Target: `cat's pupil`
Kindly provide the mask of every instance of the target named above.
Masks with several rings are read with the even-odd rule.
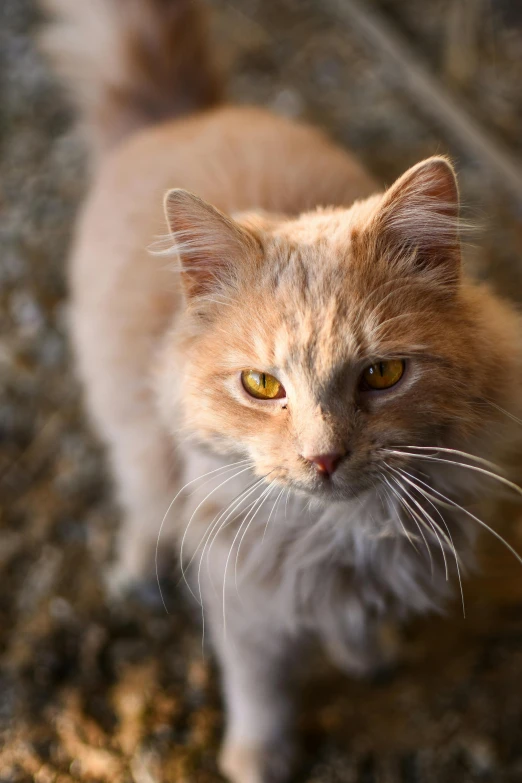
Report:
[[[384,377],[385,371],[384,361],[379,363],[379,368],[381,376],[382,377]]]
[[[261,375],[261,385],[264,387],[262,388],[266,388],[266,376],[263,372]]]

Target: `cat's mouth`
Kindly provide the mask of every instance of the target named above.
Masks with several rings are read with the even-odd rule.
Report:
[[[298,478],[294,479],[287,475],[284,482],[288,486],[294,491],[323,502],[332,502],[347,501],[355,499],[366,492],[375,484],[376,477],[372,471],[349,471],[351,472],[337,475],[318,474],[310,477],[306,480]]]
[[[349,459],[342,460],[335,470],[318,470],[312,465],[305,466],[302,462],[288,465],[280,464],[272,467],[257,463],[253,472],[268,485],[279,486],[281,490],[288,490],[297,494],[326,503],[354,500],[379,485],[382,477],[382,466],[373,453],[361,455],[351,455]]]

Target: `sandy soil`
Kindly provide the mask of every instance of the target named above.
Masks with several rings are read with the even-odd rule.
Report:
[[[61,93],[33,41],[39,20],[32,0],[2,0],[0,13],[0,782],[86,781],[152,783],[156,781],[218,781],[214,756],[221,732],[222,713],[213,665],[201,656],[201,632],[183,593],[173,585],[169,594],[170,616],[160,607],[152,590],[114,610],[106,604],[100,582],[118,522],[101,450],[87,429],[67,347],[64,259],[74,216],[86,184],[82,148]],[[467,620],[456,602],[445,617],[426,619],[405,630],[401,661],[393,672],[367,683],[350,682],[320,665],[305,692],[299,718],[305,754],[296,781],[311,783],[512,783],[522,780],[522,569],[493,539],[483,539],[482,576],[466,582]],[[481,237],[468,252],[468,263],[478,276],[492,280],[502,293],[522,300],[522,251],[521,210],[464,147],[421,112],[387,66],[329,11],[330,3],[319,0],[213,0],[216,36],[231,74],[231,94],[236,100],[266,104],[281,112],[311,120],[354,149],[378,178],[388,182],[409,164],[434,151],[449,151],[457,160],[462,177],[464,201],[485,225]],[[515,0],[473,3],[430,0],[421,5],[413,0],[382,0],[381,6],[422,60],[512,152],[522,155],[522,10]],[[506,501],[488,509],[495,522],[522,551],[522,512]],[[455,8],[468,8],[471,32],[461,32]]]

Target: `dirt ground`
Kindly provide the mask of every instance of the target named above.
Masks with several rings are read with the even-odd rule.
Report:
[[[79,389],[72,374],[66,334],[67,307],[64,261],[74,216],[86,185],[82,146],[63,96],[34,43],[39,18],[32,0],[1,0],[0,15],[0,783],[94,781],[103,783],[218,782],[215,760],[222,724],[221,704],[213,664],[201,655],[201,630],[183,593],[171,587],[168,616],[151,590],[115,609],[106,603],[101,585],[118,520],[102,452],[83,421]],[[466,582],[467,619],[456,602],[445,617],[427,618],[405,629],[401,662],[392,672],[369,682],[350,682],[320,665],[305,692],[299,720],[304,753],[297,783],[514,783],[522,780],[522,568],[493,538],[482,538],[482,575]],[[388,183],[408,165],[438,150],[452,153],[461,174],[464,203],[484,227],[466,260],[473,272],[516,300],[522,301],[522,208],[461,141],[419,107],[391,67],[338,17],[330,0],[213,0],[214,32],[230,75],[230,93],[235,100],[265,104],[283,113],[309,119],[352,147],[376,176]],[[497,141],[522,158],[522,5],[515,0],[380,0],[380,8],[425,64]],[[505,500],[487,510],[494,522],[522,552],[522,511]]]

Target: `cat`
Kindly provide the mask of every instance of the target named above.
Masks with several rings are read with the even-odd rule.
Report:
[[[70,86],[91,148],[92,184],[77,225],[70,261],[71,335],[90,416],[107,449],[124,514],[110,583],[116,592],[147,577],[163,547],[177,547],[189,587],[202,606],[203,618],[221,667],[228,722],[219,764],[232,783],[276,783],[288,779],[292,766],[292,675],[309,639],[318,639],[335,663],[353,674],[363,674],[387,658],[381,642],[381,623],[440,608],[473,558],[473,540],[482,520],[466,508],[466,501],[490,490],[491,458],[500,459],[514,433],[508,414],[520,417],[522,368],[521,319],[513,307],[465,276],[461,265],[459,194],[451,161],[441,155],[419,162],[383,192],[354,158],[315,129],[276,116],[266,110],[222,104],[220,80],[208,49],[201,8],[190,0],[46,0],[56,18],[44,34],[44,42]],[[152,242],[164,230],[166,215],[168,238]]]

